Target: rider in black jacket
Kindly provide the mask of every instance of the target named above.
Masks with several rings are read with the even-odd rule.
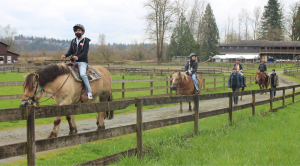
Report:
[[[196,79],[197,75],[198,61],[196,60],[196,56],[198,56],[194,53],[191,53],[190,56],[190,60],[186,63],[185,68],[186,74],[191,75],[192,77],[193,82],[196,89],[196,93],[199,93],[199,90],[197,78]]]

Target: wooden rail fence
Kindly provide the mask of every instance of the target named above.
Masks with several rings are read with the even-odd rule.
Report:
[[[149,96],[142,96],[145,97],[159,97],[170,96],[173,94],[170,88],[171,82],[172,81],[171,76],[166,78],[159,78],[141,79],[125,79],[125,76],[122,76],[122,79],[117,80],[113,80],[112,83],[122,83],[122,89],[113,89],[112,92],[114,93],[121,92],[122,94],[122,98],[117,100],[132,99],[134,98],[126,98],[125,96],[125,92],[142,91],[150,90]],[[228,76],[215,76],[211,77],[203,77],[203,86],[201,90],[204,91],[209,90],[222,89],[227,87],[228,80]],[[139,82],[149,82],[150,87],[134,88],[126,88],[125,90],[125,83],[137,83]],[[0,96],[0,100],[1,100],[22,99],[23,95],[22,94],[19,94],[15,95],[2,95]],[[0,86],[22,86],[24,82],[0,82]],[[248,84],[253,84],[251,83],[256,80],[254,75],[247,75],[246,77]],[[158,90],[161,89],[166,89],[166,93],[165,94],[153,95],[153,90]],[[166,82],[166,86],[153,86],[153,82],[162,82],[160,81],[164,81]],[[213,88],[209,88],[205,85],[213,85]],[[44,94],[44,97],[49,97],[52,95],[46,94]],[[213,82],[209,82],[206,80],[213,80],[211,79],[215,80]],[[223,79],[223,81],[217,81],[217,79]]]
[[[182,96],[153,98],[137,98],[133,100],[116,101],[99,103],[73,105],[55,106],[40,106],[36,107],[32,106],[26,106],[26,108],[22,108],[4,109],[0,110],[0,122],[23,120],[27,120],[27,141],[23,142],[0,146],[0,159],[27,154],[27,165],[35,165],[35,153],[38,152],[61,148],[67,147],[89,142],[120,136],[127,134],[136,133],[137,143],[136,150],[130,153],[135,153],[140,158],[142,158],[143,150],[142,132],[148,130],[172,125],[194,121],[194,133],[198,134],[199,129],[198,128],[199,119],[215,116],[227,113],[229,114],[229,123],[232,123],[232,112],[247,108],[252,108],[252,115],[255,115],[255,106],[266,104],[270,103],[270,111],[278,108],[273,108],[273,102],[282,100],[282,107],[286,106],[285,99],[292,98],[292,105],[295,101],[295,96],[300,94],[300,92],[296,93],[295,88],[300,87],[300,85],[268,89],[238,92],[234,92],[200,95]],[[95,131],[80,133],[73,135],[61,136],[56,138],[48,139],[35,140],[35,119],[62,116],[101,112],[123,109],[127,108],[130,104],[134,104],[137,108],[137,120],[135,124]],[[191,102],[194,101],[196,105],[195,114],[147,122],[143,122],[143,117],[142,112],[143,106],[167,104],[186,102]],[[199,101],[205,100],[218,99],[220,98],[229,98],[229,107],[210,111],[199,113]],[[232,98],[241,95],[252,95],[252,102],[234,107],[232,105]],[[270,92],[270,98],[262,101],[255,102],[255,95],[262,92]],[[273,99],[272,94],[273,91],[283,91],[283,96]],[[293,89],[293,93],[289,95],[285,95],[286,89]],[[92,162],[86,162],[91,166]],[[97,163],[98,159],[92,161]]]
[[[295,78],[300,78],[300,67],[285,67],[284,70],[284,74],[286,75],[293,76]]]

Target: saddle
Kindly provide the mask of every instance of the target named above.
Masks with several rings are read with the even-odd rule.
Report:
[[[76,81],[81,82],[82,88],[80,97],[80,101],[88,101],[87,90],[86,86],[85,85],[80,76],[80,73],[79,68],[77,63],[72,62],[68,62],[67,64],[71,70],[72,74]],[[87,76],[89,81],[96,80],[100,78],[102,77],[97,73],[95,73],[95,71],[91,68],[88,66],[87,65],[86,74]],[[95,75],[96,77],[96,78],[94,77]]]

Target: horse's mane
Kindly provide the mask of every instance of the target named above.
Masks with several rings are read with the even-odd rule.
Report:
[[[180,72],[181,77],[187,79],[185,80],[189,82],[188,75],[186,73],[182,72]]]
[[[58,64],[52,64],[44,68],[38,70],[34,73],[32,73],[28,74],[24,82],[23,86],[24,90],[26,88],[30,88],[27,90],[33,90],[34,84],[34,78],[35,74],[38,74],[39,76],[39,85],[42,87],[46,85],[47,83],[52,82],[58,77],[65,74],[69,74],[70,73],[70,69],[68,68],[66,64],[60,63]]]

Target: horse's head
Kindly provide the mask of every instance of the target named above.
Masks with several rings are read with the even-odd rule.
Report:
[[[42,96],[42,91],[40,90],[40,86],[38,82],[39,78],[39,75],[34,73],[31,73],[27,75],[22,76],[25,78],[23,85],[24,94],[21,102],[20,107],[25,107],[27,105],[32,105],[35,101],[39,100]]]
[[[176,72],[173,71],[172,79],[172,83],[170,87],[171,90],[177,90],[178,86],[182,81],[184,79],[186,79],[188,81],[187,75],[185,73],[181,72],[176,73]]]

